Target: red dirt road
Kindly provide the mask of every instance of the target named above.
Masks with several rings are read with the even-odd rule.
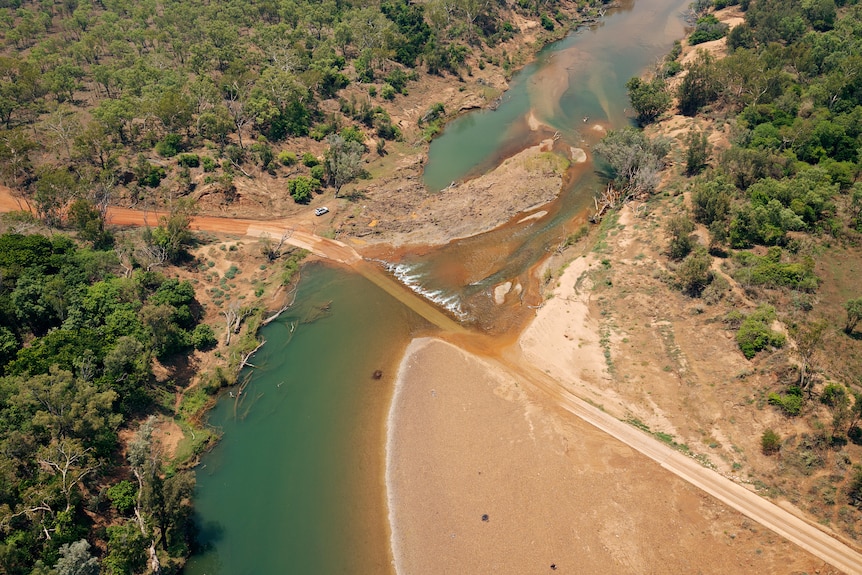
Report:
[[[206,231],[256,237],[268,232],[275,240],[288,233],[286,243],[309,251],[316,255],[333,261],[352,266],[362,259],[356,251],[341,242],[320,237],[304,229],[295,222],[284,219],[276,219],[267,221],[233,218],[226,218],[207,216],[194,216],[191,221],[191,229],[198,231]],[[157,225],[159,218],[167,213],[160,211],[143,211],[110,206],[106,217],[108,224],[116,226],[134,226]],[[0,212],[5,212],[21,210],[34,211],[25,198],[17,197],[12,189],[0,185]]]

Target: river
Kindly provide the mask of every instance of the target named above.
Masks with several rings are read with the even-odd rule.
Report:
[[[210,415],[210,423],[224,432],[220,444],[201,459],[195,505],[203,548],[186,566],[187,575],[391,573],[384,475],[385,422],[395,373],[403,351],[412,337],[433,332],[433,326],[396,298],[362,276],[322,264],[305,268],[295,308],[261,332],[268,344],[257,354],[244,397],[224,397]],[[625,0],[596,26],[581,29],[540,52],[535,62],[516,74],[497,111],[472,113],[451,123],[431,147],[425,181],[432,190],[483,171],[537,139],[527,119],[530,114],[566,145],[589,148],[603,133],[591,127],[614,128],[627,125],[625,82],[661,58],[684,32],[680,16],[687,3],[679,0]],[[535,286],[531,273],[551,247],[569,233],[600,182],[589,162],[571,169],[559,199],[539,219],[505,225],[494,231],[408,256],[389,264],[401,281],[448,309],[451,314],[480,332],[511,336],[525,309],[500,309],[492,303],[491,288],[505,280]]]

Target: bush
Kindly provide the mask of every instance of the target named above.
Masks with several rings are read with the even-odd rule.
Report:
[[[713,273],[711,269],[712,258],[704,247],[699,247],[686,258],[677,269],[677,280],[682,290],[686,293],[694,297],[700,296],[704,290],[713,280]]]
[[[727,33],[728,25],[721,22],[711,13],[697,19],[695,30],[689,38],[690,45],[694,45],[722,38]]]
[[[185,167],[192,168],[197,168],[200,164],[200,157],[196,154],[181,154],[178,159],[178,165]]]
[[[181,151],[182,145],[182,139],[180,135],[176,134],[167,134],[163,139],[156,144],[155,149],[158,154],[164,157],[174,157]]]
[[[770,428],[764,431],[761,437],[761,442],[762,452],[766,455],[771,455],[776,453],[780,450],[781,444],[781,439],[780,435]]]
[[[771,247],[765,256],[758,256],[750,252],[737,252],[733,258],[739,267],[733,274],[734,279],[745,285],[756,285],[771,288],[779,288],[783,287],[806,292],[813,292],[818,288],[819,280],[814,272],[814,262],[812,258],[806,257],[800,262],[781,262],[783,251],[778,247]]]
[[[307,203],[312,197],[313,192],[319,188],[320,184],[319,180],[306,176],[299,176],[288,181],[288,191],[296,203]]]
[[[382,88],[380,93],[382,98],[386,100],[393,100],[396,94],[395,88],[391,85],[387,83]]]
[[[795,416],[800,414],[803,406],[803,399],[801,391],[797,388],[791,388],[787,394],[783,395],[773,392],[768,395],[768,403],[776,406],[780,408],[788,415]]]
[[[352,126],[348,126],[341,130],[340,135],[345,141],[351,141],[359,143],[364,145],[365,137],[363,133],[359,128]]]
[[[767,305],[761,305],[751,314],[743,320],[736,335],[736,339],[740,349],[747,359],[751,359],[760,351],[768,347],[782,347],[786,341],[784,335],[770,329],[770,323],[776,319],[774,307]]]
[[[672,218],[666,223],[666,231],[670,234],[671,238],[668,248],[668,254],[671,259],[679,261],[686,257],[692,250],[695,244],[695,240],[691,234],[695,228],[694,224],[687,215],[680,215]]]
[[[291,166],[295,165],[297,161],[297,157],[295,153],[286,151],[282,151],[277,155],[278,162],[285,166]]]
[[[544,29],[549,31],[553,31],[555,27],[554,21],[546,15],[542,13],[541,18],[541,24]]]
[[[310,168],[319,164],[319,161],[315,155],[309,152],[305,152],[302,156],[302,161],[303,165]]]
[[[197,325],[191,334],[190,339],[191,343],[196,350],[207,350],[213,348],[217,343],[217,339],[211,327],[207,324],[202,323]]]
[[[127,516],[131,514],[135,507],[137,502],[137,486],[129,480],[123,480],[107,489],[107,497],[111,500],[112,504],[121,515]]]
[[[320,182],[322,182],[325,178],[325,169],[323,165],[318,165],[311,167],[310,172],[312,178]]]
[[[709,158],[709,144],[706,134],[692,129],[687,136],[686,164],[685,173],[689,176],[694,176],[701,172],[706,165]]]
[[[217,162],[212,158],[208,156],[204,156],[201,160],[203,166],[204,172],[211,172],[215,171],[218,166]]]

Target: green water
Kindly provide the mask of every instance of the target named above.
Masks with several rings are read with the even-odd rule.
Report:
[[[585,127],[597,122],[612,127],[620,127],[630,123],[630,113],[625,84],[628,79],[641,73],[670,51],[674,40],[679,39],[685,31],[680,16],[690,0],[623,0],[596,25],[584,27],[539,52],[535,60],[514,76],[497,109],[472,113],[450,122],[441,136],[432,142],[423,179],[430,190],[440,190],[451,183],[486,171],[504,157],[522,149],[533,141],[525,119],[530,111],[553,132],[557,131],[567,143],[577,146],[586,138]]]
[[[210,416],[210,422],[225,433],[218,447],[204,457],[199,470],[196,504],[201,541],[208,549],[192,559],[185,572],[190,575],[385,573],[389,570],[388,537],[384,509],[383,462],[379,447],[385,439],[384,423],[396,362],[414,327],[423,325],[413,313],[361,277],[324,266],[314,266],[305,270],[296,308],[262,331],[267,344],[252,361],[258,367],[239,407],[231,397],[224,397]],[[301,324],[321,306],[331,300],[330,313],[311,323]],[[376,380],[371,376],[378,369],[384,370],[384,378]]]
[[[191,560],[185,571],[188,575],[365,574],[391,573],[383,476],[385,424],[394,373],[407,340],[427,326],[413,312],[360,276],[317,264],[304,270],[296,307],[262,332],[268,343],[254,358],[255,370],[242,403],[225,396],[209,418],[224,434],[219,446],[204,457],[198,471],[196,507],[204,550]],[[451,124],[432,147],[425,179],[433,190],[487,169],[549,132],[531,132],[525,118],[530,112],[568,145],[589,148],[601,135],[585,128],[596,121],[610,128],[627,125],[625,81],[658,60],[684,32],[679,17],[688,0],[626,0],[598,26],[580,31],[541,52],[536,61],[515,77],[498,110],[468,115]],[[478,326],[495,314],[489,287],[507,279],[520,278],[565,234],[567,225],[601,183],[589,164],[569,175],[569,184],[544,218],[503,228],[399,261],[404,283],[451,310],[462,311]],[[312,323],[302,323],[330,300],[330,312]],[[379,381],[370,376],[377,368],[385,373]]]

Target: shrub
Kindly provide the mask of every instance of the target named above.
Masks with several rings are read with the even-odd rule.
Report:
[[[751,314],[743,320],[736,335],[736,339],[740,349],[747,359],[751,359],[760,351],[768,347],[782,347],[786,341],[784,335],[774,331],[770,327],[771,322],[776,318],[774,307],[767,305],[761,305]]]
[[[201,160],[203,168],[205,172],[211,172],[215,171],[218,166],[217,162],[212,158],[208,156],[204,156]]]
[[[694,224],[687,215],[681,215],[671,218],[666,225],[666,231],[670,234],[671,238],[668,248],[669,257],[674,260],[681,260],[689,254],[695,245],[695,240],[691,235],[695,228]]]
[[[781,262],[783,251],[778,247],[771,247],[765,256],[758,256],[750,252],[739,252],[734,255],[734,259],[739,267],[732,275],[736,280],[746,285],[757,285],[772,288],[784,287],[800,291],[809,292],[816,291],[819,281],[814,272],[814,263],[813,258],[807,257],[800,262]]]
[[[781,439],[780,435],[770,428],[768,428],[763,433],[761,437],[761,442],[762,452],[766,455],[771,455],[776,453],[780,450],[781,444]]]
[[[689,38],[690,45],[694,45],[722,38],[727,33],[728,25],[721,22],[712,14],[708,14],[697,19],[695,30]]]
[[[311,167],[310,171],[311,177],[321,183],[325,178],[325,167],[322,165],[317,165],[312,167]]]
[[[365,137],[361,130],[354,126],[348,126],[341,130],[340,135],[345,141],[351,141],[359,143],[364,145]]]
[[[319,164],[319,161],[315,155],[309,152],[305,152],[302,156],[302,161],[303,165],[310,168]]]
[[[178,164],[183,167],[194,168],[198,167],[200,164],[200,157],[196,154],[181,154],[178,159]]]
[[[776,406],[780,408],[788,415],[795,416],[802,412],[803,398],[801,392],[796,388],[791,388],[787,394],[783,395],[773,392],[768,395],[768,403]]]
[[[137,486],[129,480],[123,480],[107,489],[107,495],[113,505],[121,515],[127,516],[131,514],[135,507],[137,502]]]
[[[174,157],[181,151],[182,143],[182,137],[178,134],[167,134],[163,139],[156,144],[155,149],[158,154],[164,157]]]
[[[380,93],[382,98],[386,100],[393,100],[396,94],[395,88],[391,85],[387,83],[382,88]]]
[[[713,273],[711,269],[712,258],[704,247],[699,247],[693,252],[687,256],[677,269],[677,280],[682,290],[686,293],[694,297],[700,296],[703,291],[713,281]]]
[[[216,337],[211,327],[207,324],[202,323],[197,325],[190,335],[190,340],[195,349],[200,350],[207,350],[213,348],[217,343]]]
[[[694,176],[701,172],[706,165],[709,158],[709,144],[706,134],[692,129],[689,133],[686,140],[687,145],[686,156],[686,164],[685,173],[689,176]]]
[[[295,165],[297,161],[297,157],[295,153],[286,151],[282,151],[277,155],[278,162],[285,166],[291,166]]]
[[[549,31],[553,31],[555,27],[554,21],[546,15],[542,13],[541,18],[541,24],[544,29]]]
[[[320,187],[320,181],[311,177],[305,176],[299,176],[288,181],[288,191],[296,203],[307,203],[312,197],[313,192]]]

